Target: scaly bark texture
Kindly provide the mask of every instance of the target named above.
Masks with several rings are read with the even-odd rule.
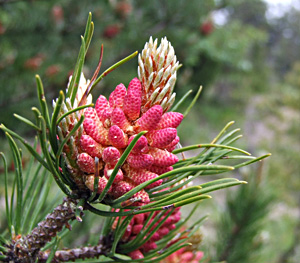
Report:
[[[8,262],[23,263],[30,263],[35,262],[41,248],[54,237],[62,230],[64,226],[70,228],[69,221],[76,219],[75,211],[76,209],[77,201],[69,198],[65,198],[62,204],[55,208],[53,212],[47,215],[44,221],[41,221],[38,226],[33,229],[29,235],[21,237],[13,241],[11,245],[7,254]]]
[[[72,249],[64,250],[60,250],[56,251],[54,256],[51,262],[56,263],[62,262],[73,261],[80,259],[95,258],[97,258],[102,255],[106,255],[109,251],[109,247],[105,245],[104,238],[101,238],[98,245]],[[38,256],[38,263],[45,263],[50,255],[51,251],[46,251],[44,252],[40,252]]]

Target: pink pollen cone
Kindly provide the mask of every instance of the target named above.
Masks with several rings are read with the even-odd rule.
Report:
[[[147,168],[151,166],[154,160],[154,159],[151,155],[147,154],[130,154],[127,159],[128,164],[132,167],[138,169],[143,169]]]
[[[112,166],[115,166],[119,159],[121,155],[118,149],[114,147],[108,147],[103,150],[103,152],[102,157],[104,162],[107,163]]]
[[[155,129],[156,129],[161,119],[163,112],[163,110],[161,106],[160,105],[156,105],[152,107],[149,110],[143,114],[141,118],[137,121],[137,123],[139,126],[139,131],[144,131],[142,130],[151,131]]]
[[[109,179],[113,171],[114,167],[110,167],[107,163],[106,167],[105,165],[104,174],[107,179]],[[124,179],[123,173],[121,169],[119,169],[114,180],[114,184],[115,183]]]
[[[137,259],[141,259],[144,258],[144,257],[141,251],[139,250],[135,250],[133,251],[128,254],[133,260]]]
[[[172,166],[164,167],[163,167],[152,165],[149,169],[150,171],[159,175],[160,175],[173,170],[173,167]]]
[[[153,164],[157,166],[165,167],[166,166],[170,166],[178,162],[178,160],[177,156],[165,150],[161,150],[156,148],[152,148],[149,150],[149,154],[150,154],[154,157],[154,161]]]
[[[99,177],[98,185],[98,189],[97,193],[100,194],[102,193],[106,185],[108,180],[104,177]],[[85,182],[86,185],[93,193],[94,189],[94,180],[95,176],[93,175],[89,176],[88,176]],[[111,193],[112,189],[112,187],[111,186],[108,192],[109,193]]]
[[[92,157],[97,157],[100,159],[102,155],[103,149],[104,148],[91,137],[88,135],[82,135],[80,139],[80,145],[82,150],[87,153]]]
[[[114,125],[110,127],[108,134],[108,138],[112,145],[117,148],[124,148],[127,146],[128,138],[126,134],[116,125]]]
[[[90,174],[95,172],[95,163],[94,159],[88,154],[86,153],[82,153],[77,156],[77,164],[81,170],[85,172]]]
[[[111,108],[122,107],[123,105],[124,98],[126,94],[126,88],[122,83],[120,84],[119,84],[111,94],[109,98],[109,103]]]
[[[85,120],[84,118],[83,126],[86,133],[90,136],[96,141],[100,143],[105,145],[109,145],[110,143],[108,139],[108,131],[107,129],[103,127],[102,123],[100,121],[96,121],[92,119],[88,118],[86,118]]]
[[[170,152],[172,152],[176,147],[180,140],[179,136],[176,136],[176,137],[169,145],[165,146],[165,149],[169,151]]]
[[[158,126],[159,129],[168,128],[177,128],[180,124],[183,119],[183,114],[176,112],[168,112],[164,114],[163,115]]]
[[[147,153],[149,149],[148,145],[148,141],[146,137],[145,136],[141,136],[136,143],[132,150],[133,155],[134,154],[143,153]],[[128,145],[130,144],[136,135],[134,135],[130,137],[128,141]]]
[[[85,118],[89,118],[94,120],[95,121],[99,120],[95,109],[91,107],[89,107],[85,109],[84,114]]]
[[[106,98],[102,95],[100,95],[96,102],[95,107],[95,109],[99,118],[101,118],[101,116],[104,110],[110,109],[109,108],[109,104]]]
[[[139,169],[130,169],[129,173],[127,175],[128,179],[129,178],[137,184],[139,185],[140,184],[150,180],[158,177],[158,175],[147,170]],[[146,187],[144,188],[149,189],[161,185],[162,181],[161,179],[154,182]]]
[[[140,115],[141,103],[141,85],[140,81],[136,78],[134,78],[129,84],[127,91],[127,93],[124,99],[123,109],[125,114],[132,120],[136,120]]]
[[[155,147],[162,148],[170,144],[175,138],[177,134],[177,130],[174,128],[163,128],[165,129],[157,130],[150,132],[146,135],[149,140],[149,142],[150,146]]]
[[[119,127],[125,132],[130,131],[132,131],[132,127],[126,117],[123,111],[119,108],[115,108],[112,113],[111,117],[111,121],[113,125],[117,125]]]

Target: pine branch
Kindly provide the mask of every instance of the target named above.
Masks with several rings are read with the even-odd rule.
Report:
[[[238,189],[236,193],[227,197],[227,210],[230,214],[225,214],[222,219],[219,227],[221,228],[219,233],[220,239],[219,248],[217,252],[217,261],[236,262],[258,262],[260,257],[257,253],[262,247],[262,242],[260,241],[256,242],[255,239],[263,228],[263,223],[269,211],[272,200],[272,196],[270,192],[266,190],[266,185],[263,185],[261,181],[262,175],[262,167],[263,163],[260,163],[255,175],[250,176],[248,187]]]
[[[76,219],[76,209],[77,201],[73,199],[69,198],[65,198],[62,204],[56,207],[52,213],[48,214],[45,220],[39,223],[37,227],[33,229],[31,233],[28,235],[15,240],[12,243],[9,247],[7,254],[6,252],[7,260],[5,261],[12,262],[29,263],[34,262],[38,256],[40,249],[48,242],[60,232],[63,228],[65,226],[70,229],[69,221]]]
[[[227,243],[227,244],[224,249],[224,250],[221,255],[219,259],[220,262],[226,262],[230,254],[232,249],[234,246],[236,242],[236,240],[239,236],[242,229],[242,225],[244,221],[243,219],[241,223],[241,225],[236,225],[232,228],[230,238]],[[245,214],[245,218],[246,220],[246,216]]]
[[[51,262],[57,263],[60,262],[74,261],[78,259],[97,258],[102,255],[107,255],[109,251],[110,247],[105,244],[104,239],[105,238],[101,238],[98,245],[78,248],[73,249],[61,250],[56,251],[54,256]],[[43,252],[41,251],[38,256],[38,263],[43,263],[47,261],[51,251],[45,251]]]

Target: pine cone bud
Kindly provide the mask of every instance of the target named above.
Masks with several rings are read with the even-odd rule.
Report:
[[[142,85],[142,105],[141,110],[144,112],[154,105],[161,105],[164,112],[170,108],[175,99],[175,94],[173,91],[175,84],[177,71],[180,66],[175,54],[174,49],[169,41],[165,38],[162,39],[159,47],[157,47],[157,38],[154,42],[151,36],[149,42],[146,43],[144,48],[138,58],[138,75]]]

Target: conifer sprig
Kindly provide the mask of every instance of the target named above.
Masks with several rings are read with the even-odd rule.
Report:
[[[164,38],[160,47],[156,50],[157,40],[150,39],[143,51],[143,59],[139,60],[139,76],[141,81],[134,77],[127,90],[123,84],[116,87],[108,101],[101,95],[94,105],[91,101],[91,92],[106,75],[137,55],[137,51],[107,69],[99,77],[103,56],[103,45],[101,46],[99,62],[90,82],[85,80],[82,71],[87,51],[93,34],[94,26],[90,12],[87,23],[76,64],[66,92],[60,91],[57,100],[53,102],[53,114],[50,114],[42,82],[38,74],[36,77],[37,91],[40,109],[32,108],[35,118],[35,123],[19,115],[14,116],[35,130],[42,153],[36,150],[37,143],[33,146],[18,134],[1,124],[0,128],[5,132],[11,149],[15,167],[15,174],[9,197],[7,164],[5,156],[1,153],[5,168],[5,196],[7,231],[0,235],[0,260],[18,262],[61,262],[86,258],[90,259],[104,255],[106,261],[115,260],[119,262],[158,262],[179,249],[189,245],[188,240],[198,229],[205,217],[201,218],[190,227],[178,234],[180,228],[186,223],[186,219],[180,219],[180,207],[210,198],[207,194],[217,190],[247,183],[234,178],[225,178],[215,180],[195,186],[190,185],[193,180],[200,176],[221,174],[266,158],[269,154],[258,157],[251,156],[248,152],[232,145],[242,136],[238,135],[239,129],[228,131],[233,122],[228,123],[210,143],[198,144],[174,149],[179,140],[176,128],[189,112],[201,93],[202,87],[200,87],[191,104],[182,113],[174,112],[166,112],[171,106],[175,98],[173,91],[179,66],[172,45]],[[94,246],[59,250],[59,242],[75,220],[82,222],[82,211],[91,212],[104,217],[104,227],[99,244]],[[19,140],[27,149],[33,158],[25,176],[22,165],[22,153],[13,138]],[[66,196],[62,204],[55,207],[57,199],[47,204],[46,200],[52,186],[53,178],[61,191],[59,197]],[[132,233],[128,230],[136,221],[140,219],[143,223],[139,233]],[[183,153],[195,149],[201,150],[195,157],[178,159]],[[188,91],[172,109],[177,111],[192,91]],[[151,163],[158,162],[157,166],[153,168],[164,171],[154,173],[145,159]],[[87,182],[87,176],[92,176],[91,186]],[[155,72],[153,65],[159,65],[159,72]],[[113,155],[116,151],[120,154],[116,161]],[[166,83],[165,87],[157,87],[157,83]],[[167,234],[156,234],[164,228]],[[87,137],[88,143],[82,142],[83,135]],[[151,94],[145,93],[151,84]],[[117,180],[126,186],[117,185]],[[128,178],[122,178],[124,172]],[[130,177],[131,173],[139,175]],[[37,160],[38,164],[34,163],[33,159]],[[105,151],[107,156],[103,157]]]

